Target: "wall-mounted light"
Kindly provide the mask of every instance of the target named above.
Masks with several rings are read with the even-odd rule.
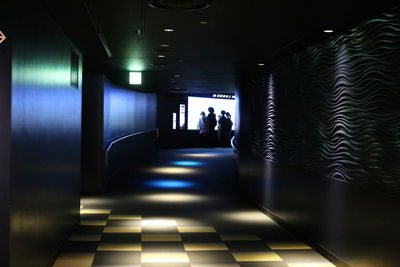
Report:
[[[165,58],[167,56],[160,54],[159,53],[158,58]]]
[[[258,63],[258,66],[264,66],[266,64],[262,63]]]
[[[332,33],[335,31],[328,29],[327,29],[322,32],[326,33]]]
[[[168,44],[164,43],[165,44],[160,44],[160,47],[167,48],[168,48],[172,45]]]
[[[172,28],[164,28],[164,32],[174,32],[174,29]]]
[[[129,72],[129,84],[134,85],[141,85],[142,83],[142,72]]]
[[[199,24],[203,25],[207,25],[208,23],[209,22],[204,20],[199,22],[201,23]]]

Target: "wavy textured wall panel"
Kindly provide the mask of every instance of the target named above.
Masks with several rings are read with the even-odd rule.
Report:
[[[400,8],[365,23],[343,35],[334,37],[322,44],[311,47],[287,59],[271,72],[264,87],[264,129],[258,129],[255,140],[259,141],[259,136],[263,136],[263,155],[267,159],[323,173],[328,177],[340,179],[359,184],[371,184],[392,192],[400,193]]]

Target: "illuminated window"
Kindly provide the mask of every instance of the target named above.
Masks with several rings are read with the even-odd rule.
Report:
[[[140,72],[130,72],[129,75],[129,84],[136,85],[141,85],[142,83],[142,73]]]
[[[177,126],[177,113],[173,113],[173,119],[172,124],[173,126],[172,125],[173,130],[176,130]]]
[[[185,104],[181,104],[180,106],[180,110],[179,123],[180,129],[184,129],[185,128],[186,120],[186,106]]]

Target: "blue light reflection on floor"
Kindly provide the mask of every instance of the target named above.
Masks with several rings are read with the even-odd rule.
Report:
[[[154,180],[146,182],[145,183],[145,184],[152,187],[163,188],[175,189],[180,188],[185,188],[194,186],[194,183],[190,182],[175,180]]]
[[[178,166],[188,166],[192,167],[195,166],[199,166],[204,165],[204,163],[199,161],[172,161],[171,164]]]

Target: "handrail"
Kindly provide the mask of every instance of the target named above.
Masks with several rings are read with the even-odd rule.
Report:
[[[237,147],[237,145],[235,141],[235,137],[234,135],[231,139],[231,145],[235,152],[238,153],[239,153],[239,151]]]
[[[155,131],[157,132],[157,136],[158,138],[159,129],[157,128],[152,128],[154,129],[145,130],[137,132],[127,135],[124,136],[114,140],[110,142],[107,146],[105,150],[105,154],[106,166],[108,166],[108,154],[111,149],[113,145],[121,141],[129,138],[133,136],[149,132]]]

